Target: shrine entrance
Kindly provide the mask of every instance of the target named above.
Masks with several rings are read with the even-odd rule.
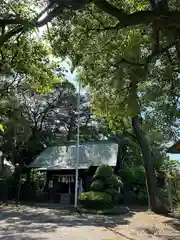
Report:
[[[64,205],[73,204],[74,202],[75,184],[75,176],[74,174],[70,174],[62,175],[53,174],[51,180],[50,178],[48,182],[49,198],[50,202],[63,204]],[[82,180],[83,179],[79,178],[79,186],[78,190],[82,192],[83,190],[82,184]]]
[[[75,175],[71,175],[73,174],[69,175],[52,175],[52,180],[50,180],[49,182],[50,184],[50,181],[52,181],[51,183],[53,187],[54,185],[55,190],[60,192],[63,193],[74,193],[75,185]]]

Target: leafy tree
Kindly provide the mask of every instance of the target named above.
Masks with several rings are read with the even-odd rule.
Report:
[[[66,1],[62,0],[56,1],[48,1],[36,0],[32,1],[30,6],[26,1],[20,0],[16,2],[11,1],[7,3],[2,0],[1,17],[0,26],[2,27],[1,44],[2,44],[18,34],[26,31],[35,27],[37,28],[41,27],[56,18],[63,19],[64,17],[63,13],[65,13],[66,19],[77,10],[81,18],[84,14],[80,11],[90,7],[94,16],[98,19],[96,13],[99,12],[103,15],[110,19],[113,25],[111,25],[107,22],[101,21],[98,27],[101,32],[102,27],[104,27],[108,30],[110,29],[121,30],[134,27],[139,28],[139,25],[146,26],[146,35],[152,34],[153,49],[154,49],[153,55],[156,55],[166,51],[169,48],[176,45],[176,41],[168,42],[172,40],[166,32],[173,32],[174,37],[179,35],[175,30],[178,29],[179,23],[179,3],[176,1],[170,1],[164,0],[156,1],[152,0],[140,2],[139,1],[135,2],[130,0],[126,1],[126,0],[119,2],[115,1],[97,0],[92,1],[86,0],[72,0]],[[165,34],[167,37],[168,46],[161,49],[160,39],[163,38]],[[148,25],[152,24],[152,26]]]
[[[27,8],[23,8],[23,14],[17,17],[17,11],[15,11],[13,17],[9,17],[7,20],[3,18],[10,4],[4,4],[2,14],[2,18],[1,25],[3,29],[6,26],[8,30],[1,37],[1,45],[14,36],[35,27],[40,27],[58,16],[57,21],[53,20],[53,32],[49,34],[49,37],[57,48],[57,52],[66,55],[67,49],[73,61],[74,66],[83,65],[85,72],[84,83],[91,83],[91,87],[98,89],[93,93],[97,103],[111,100],[113,104],[104,107],[98,106],[105,115],[113,115],[113,119],[117,119],[116,107],[128,116],[132,116],[132,124],[133,128],[142,150],[148,183],[151,200],[152,209],[157,212],[162,210],[160,202],[156,195],[157,190],[153,173],[152,158],[148,142],[142,131],[139,115],[140,111],[139,98],[139,85],[147,80],[147,67],[149,64],[149,71],[148,80],[152,72],[151,70],[156,62],[156,58],[163,55],[160,61],[164,63],[169,68],[167,61],[171,63],[171,68],[174,75],[175,82],[175,89],[177,89],[177,77],[178,67],[177,63],[179,58],[179,35],[178,31],[179,21],[178,17],[179,13],[179,3],[172,1],[161,1],[153,1],[133,2],[135,1],[108,2],[104,0],[96,0],[92,1],[68,1],[50,2],[46,8],[39,14],[37,13],[33,14],[29,13]],[[165,75],[165,68],[158,68],[162,70],[160,75],[162,80]],[[45,12],[49,12],[41,21],[40,19]],[[75,12],[72,18],[72,10],[83,9]],[[60,35],[56,34],[58,29],[60,29]],[[103,90],[106,94],[101,96]],[[169,83],[174,82],[169,78]],[[35,3],[41,4],[40,0]],[[89,79],[88,74],[92,78]],[[21,3],[24,7],[24,2]]]
[[[167,183],[171,181],[172,187],[173,188],[168,190],[173,191],[169,193],[172,195],[172,199],[173,203],[177,204],[179,203],[180,195],[179,181],[180,181],[179,167],[180,165],[179,161],[175,160],[166,159],[162,165],[161,168],[162,174],[164,174]],[[168,195],[167,190],[168,187],[166,185],[165,189],[166,199]]]
[[[31,136],[29,140],[25,146],[24,146],[27,151],[26,155],[32,160],[32,159],[47,146],[50,144],[57,144],[64,143],[68,141],[76,140],[77,124],[77,94],[75,89],[73,85],[67,82],[55,85],[53,90],[49,93],[40,94],[29,91],[21,94],[20,100],[23,108],[24,109],[23,116],[30,121],[31,127]],[[99,137],[99,131],[96,126],[92,126],[89,116],[88,108],[89,104],[85,96],[81,96],[80,107],[80,136],[82,139],[94,139]]]
[[[77,94],[73,85],[67,82],[63,82],[55,85],[51,92],[41,93],[35,92],[31,89],[23,89],[24,85],[18,87],[13,97],[8,96],[6,92],[6,101],[3,100],[0,111],[4,126],[5,126],[5,131],[2,137],[2,147],[8,158],[14,163],[18,162],[22,165],[27,164],[45,148],[48,144],[57,144],[77,139],[76,138],[77,126],[77,109],[76,111]],[[85,96],[81,96],[80,107],[80,134],[81,140],[96,139],[100,138],[101,129],[98,128],[97,124],[94,124],[89,114],[89,99]]]
[[[12,39],[1,47],[0,55],[1,59],[0,74],[1,79],[0,88],[0,95],[1,99],[0,110],[1,123],[3,124],[5,131],[1,138],[2,139],[1,146],[6,155],[13,163],[20,162],[21,159],[19,154],[27,141],[28,141],[32,133],[31,128],[31,119],[25,116],[25,108],[21,101],[22,94],[28,91],[38,91],[36,92],[50,91],[54,83],[62,82],[63,78],[63,74],[61,72],[61,68],[56,65],[50,58],[50,49],[44,44],[30,34],[27,34],[23,36],[20,35],[17,39]]]
[[[58,54],[71,57],[73,65],[83,67],[81,78],[84,83],[90,85],[92,92],[92,97],[95,105],[100,115],[107,118],[109,122],[115,129],[123,116],[126,120],[131,116],[133,130],[141,148],[144,161],[151,205],[153,211],[157,212],[166,211],[157,196],[158,191],[153,167],[152,154],[149,142],[143,131],[140,115],[144,107],[142,99],[143,93],[140,89],[145,85],[153,86],[154,75],[155,73],[153,67],[156,63],[156,83],[161,82],[159,85],[165,87],[156,92],[156,96],[163,96],[163,90],[169,91],[171,87],[170,98],[165,100],[170,106],[174,103],[174,109],[177,110],[177,106],[178,86],[177,81],[178,77],[177,73],[178,65],[178,61],[177,57],[178,51],[174,48],[174,44],[168,45],[170,41],[163,29],[160,37],[158,31],[156,32],[159,38],[158,42],[154,42],[152,52],[151,49],[151,27],[141,27],[127,31],[124,27],[137,23],[133,22],[126,22],[125,26],[123,23],[128,17],[124,11],[121,16],[120,10],[110,4],[106,2],[106,7],[110,7],[110,10],[103,5],[106,1],[101,1],[101,8],[116,17],[115,13],[122,17],[119,22],[115,19],[104,14],[94,6],[88,6],[82,11],[76,13],[68,22],[62,19],[55,23],[50,34],[53,46]],[[148,5],[141,6],[137,3],[130,8],[136,12],[138,7],[148,8]],[[161,6],[157,6],[161,10],[150,12],[153,14],[157,14],[161,16],[160,11],[164,12]],[[122,5],[125,9],[129,3],[123,1]],[[173,58],[174,64],[168,64]],[[99,1],[95,1],[95,5],[99,4]],[[153,34],[153,41],[156,41]],[[142,15],[145,11],[140,11]],[[164,44],[169,46],[164,48]],[[153,94],[151,90],[151,99]],[[144,23],[147,23],[147,18]],[[157,62],[157,55],[159,58]]]

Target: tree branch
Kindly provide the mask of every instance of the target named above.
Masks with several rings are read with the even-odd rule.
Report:
[[[17,18],[7,19],[0,19],[0,26],[15,25],[20,25],[13,29],[3,36],[0,40],[0,46],[1,46],[12,37],[19,33],[21,33],[23,31],[25,32],[33,28],[33,27],[37,28],[41,27],[45,25],[56,17],[60,15],[64,10],[69,8],[75,10],[75,9],[79,9],[85,5],[85,0],[74,1],[72,0],[63,0],[59,1],[59,4],[54,4],[57,2],[52,1],[46,8],[31,21],[29,21],[26,19]],[[39,19],[47,12],[47,16],[43,18],[43,19],[39,21]],[[52,10],[48,13],[48,12],[51,8]]]
[[[115,17],[119,20],[121,21],[122,20],[123,22],[123,17],[126,17],[127,15],[124,11],[123,9],[120,9],[115,6],[114,6],[105,0],[94,0],[93,3],[99,8],[105,12],[106,12],[111,15]]]
[[[115,24],[117,25],[111,26],[104,26],[101,28],[89,28],[86,30],[91,31],[95,31],[99,32],[109,30],[119,30],[121,28],[121,24],[119,23]]]
[[[119,61],[121,62],[118,62],[118,66],[119,68],[119,64],[123,63],[123,62],[133,66],[140,67],[144,67],[144,64],[143,63],[133,62],[130,61],[124,58],[123,58]],[[116,66],[117,66],[117,65],[113,65]],[[116,62],[116,64],[117,64],[117,63]]]
[[[121,29],[127,27],[137,26],[142,24],[147,25],[151,23],[155,20],[159,21],[158,22],[158,29],[177,28],[180,24],[180,11],[170,11],[166,10],[158,11],[137,11],[133,13],[127,13],[122,9],[118,8],[105,0],[94,0],[93,3],[96,7],[100,8],[103,11],[113,16],[119,20],[118,24],[113,28],[117,29]],[[1,45],[12,37],[19,33],[23,31],[28,31],[34,27],[38,28],[43,26],[54,19],[54,18],[58,16],[66,9],[73,9],[73,10],[82,8],[86,4],[86,0],[77,1],[73,0],[60,0],[58,4],[53,1],[52,0],[54,9],[52,9],[52,3],[50,3],[49,7],[46,7],[47,11],[43,10],[39,15],[41,17],[50,10],[46,17],[39,21],[38,16],[33,20],[29,22],[28,20],[19,18],[5,19],[0,19],[0,26],[15,25],[19,25],[10,31],[6,34],[0,40],[0,45]]]
[[[170,48],[175,47],[178,42],[178,40],[175,41],[171,43],[165,47],[162,48],[155,52],[154,52],[148,56],[146,60],[146,64],[149,64],[153,59],[155,57],[159,55],[167,52]]]
[[[20,25],[18,24],[23,25],[29,24],[29,21],[27,19],[17,18],[12,18],[10,19],[0,19],[0,27],[2,27],[10,25]]]
[[[2,45],[11,38],[19,33],[21,33],[23,31],[25,32],[33,28],[34,27],[38,28],[43,26],[49,22],[64,10],[64,8],[58,7],[57,7],[51,11],[47,16],[40,21],[39,21],[36,19],[30,22],[26,20],[18,19],[12,19],[6,20],[6,22],[9,21],[9,25],[15,24],[16,25],[18,24],[22,26],[18,26],[5,34],[0,40],[0,46]],[[0,20],[1,25],[2,23],[2,21],[4,20]],[[14,22],[14,23],[11,22],[15,21]],[[44,13],[44,10],[43,11]]]
[[[152,23],[155,19],[159,19],[159,29],[162,29],[179,26],[180,22],[180,11],[166,11],[162,10],[158,11],[148,11],[150,10],[144,11],[137,11],[133,13],[129,14],[127,13],[122,9],[120,9],[106,1],[107,0],[94,0],[93,3],[99,8],[105,12],[113,16],[119,20],[119,27],[121,28],[139,25],[142,24],[148,24]]]

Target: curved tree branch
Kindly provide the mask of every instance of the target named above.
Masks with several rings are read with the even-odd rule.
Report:
[[[62,0],[57,3],[59,4],[54,4],[57,2],[53,1],[55,2],[52,1],[36,18],[31,21],[26,20],[28,19],[23,19],[19,17],[15,18],[14,17],[10,19],[0,19],[0,27],[15,25],[19,25],[13,29],[0,38],[0,46],[1,46],[7,41],[11,38],[19,33],[28,31],[29,30],[35,27],[35,28],[39,28],[45,25],[49,22],[50,22],[56,17],[60,15],[64,10],[69,8],[74,10],[79,9],[85,4],[85,0],[76,1],[70,0]],[[45,14],[47,15],[41,20],[39,20]]]
[[[180,11],[170,11],[166,10],[158,11],[153,11],[148,10],[144,11],[137,11],[133,13],[127,13],[122,9],[118,8],[105,0],[96,0],[92,1],[95,6],[99,8],[103,11],[113,16],[119,21],[116,26],[113,27],[116,29],[121,29],[127,27],[137,26],[142,24],[147,25],[157,20],[158,24],[158,29],[178,28],[180,24]],[[84,0],[61,0],[59,1],[52,1],[47,8],[38,15],[42,17],[46,13],[48,14],[41,20],[37,19],[38,16],[33,20],[29,22],[25,19],[21,19],[20,17],[8,19],[0,19],[0,26],[9,26],[16,25],[18,26],[8,32],[3,36],[1,37],[0,42],[0,46],[7,41],[12,37],[21,32],[30,30],[34,27],[38,28],[45,25],[56,17],[60,15],[65,9],[71,9],[75,10],[81,8],[90,1]]]
[[[153,22],[155,19],[159,20],[159,29],[165,29],[175,26],[173,27],[178,27],[180,23],[180,11],[171,11],[163,10],[157,11],[151,10],[153,11],[148,10],[142,11],[137,11],[133,13],[129,14],[127,13],[122,9],[120,9],[106,1],[107,0],[94,0],[93,3],[99,8],[105,12],[113,16],[119,20],[119,28],[121,28],[143,24],[149,24]]]

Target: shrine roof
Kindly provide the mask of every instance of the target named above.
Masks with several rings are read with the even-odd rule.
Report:
[[[108,140],[106,141],[99,141],[85,142],[80,144],[79,151],[79,169],[87,169],[91,166],[98,166],[102,164],[107,164],[111,166],[116,166],[117,157],[118,153],[118,144],[114,142]],[[46,148],[27,168],[38,168],[42,170],[60,170],[67,169],[71,170],[76,168],[76,143],[71,143],[67,145],[51,146]]]

